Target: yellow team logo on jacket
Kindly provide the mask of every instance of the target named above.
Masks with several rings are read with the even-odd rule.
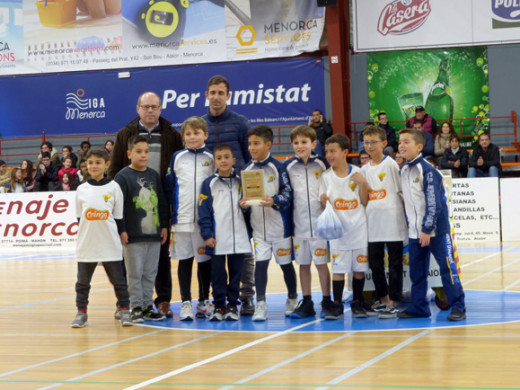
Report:
[[[349,184],[350,189],[354,192],[357,186],[357,183],[353,183]]]
[[[386,173],[382,173],[378,174],[378,177],[381,182],[382,182],[384,177],[385,177]]]
[[[208,199],[208,196],[204,195],[205,194],[200,194],[199,196],[199,200],[198,205],[201,206],[202,202],[207,199]]]
[[[380,200],[385,198],[386,196],[386,190],[384,189],[380,190],[368,190],[369,201]]]
[[[270,175],[269,177],[268,175],[268,179],[267,182],[269,183],[274,181],[274,175]]]
[[[202,164],[202,166],[206,167],[211,165],[213,163],[209,160],[205,160]]]
[[[293,248],[295,252],[300,248],[300,245],[293,245]]]
[[[332,254],[331,256],[334,263],[335,263],[337,259],[339,256],[339,254]]]
[[[314,171],[314,176],[315,174],[316,179],[320,179],[319,178],[321,175],[322,171]]]
[[[111,195],[105,194],[104,193],[103,198],[105,201],[105,202],[109,202],[108,201],[111,197]]]
[[[418,183],[420,180],[419,176],[416,176],[413,181],[413,183]]]

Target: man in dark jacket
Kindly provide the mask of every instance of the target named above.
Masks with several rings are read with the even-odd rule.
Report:
[[[498,147],[491,143],[489,134],[484,133],[479,135],[479,146],[473,150],[469,158],[468,178],[479,177],[499,177],[501,172],[500,155],[500,151]]]
[[[325,143],[326,139],[332,135],[333,131],[332,127],[329,125],[323,116],[322,112],[319,109],[315,109],[312,114],[308,122],[308,126],[312,127],[316,132],[318,142],[314,152],[322,157],[325,157]]]
[[[248,131],[251,126],[248,120],[243,116],[228,109],[227,106],[227,101],[230,97],[230,86],[228,80],[223,76],[217,75],[210,78],[205,95],[209,103],[209,108],[207,113],[203,117],[207,123],[209,135],[206,141],[206,147],[212,151],[216,144],[225,143],[230,145],[233,149],[233,154],[237,161],[235,167],[240,169],[252,159],[248,149]],[[240,297],[241,304],[240,315],[250,315],[254,314],[254,309],[253,298],[255,293],[254,288],[254,275],[255,265],[253,255],[245,254],[241,278]]]
[[[35,178],[34,192],[41,191],[52,191],[56,189],[58,182],[58,176],[59,166],[52,161],[51,160],[51,153],[46,151],[41,153],[41,163],[37,166],[37,170]]]
[[[382,152],[386,155],[393,156],[394,151],[397,151],[396,132],[393,127],[389,125],[388,120],[387,114],[384,112],[380,112],[378,115],[378,126],[384,129],[386,133],[387,139],[387,145]]]
[[[182,137],[178,131],[172,127],[172,123],[160,116],[162,104],[160,97],[155,92],[145,92],[138,98],[136,110],[139,116],[118,131],[115,142],[107,175],[112,178],[123,168],[130,164],[127,154],[127,145],[130,138],[137,135],[143,135],[149,138],[150,156],[148,166],[158,172],[163,182],[172,156],[177,151],[183,149]],[[171,263],[169,255],[169,244],[168,240],[161,247],[159,263],[155,286],[157,297],[154,302],[159,312],[169,317],[173,316],[170,306],[172,295]],[[116,318],[119,313],[116,311]]]

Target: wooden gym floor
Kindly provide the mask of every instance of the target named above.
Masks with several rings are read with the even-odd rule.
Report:
[[[279,267],[272,262],[268,287],[269,319],[266,324],[255,324],[245,317],[237,323],[212,323],[203,319],[187,324],[178,322],[179,302],[174,303],[175,318],[158,326],[137,326],[122,328],[113,318],[115,297],[103,269],[98,267],[94,276],[89,308],[89,327],[73,330],[69,325],[75,315],[74,292],[76,265],[73,255],[49,255],[28,256],[1,254],[0,259],[0,389],[204,389],[520,389],[520,243],[490,244],[459,247],[463,282],[467,293],[468,321],[454,324],[445,320],[446,313],[435,310],[429,320],[407,320],[351,319],[347,304],[343,321],[325,321],[317,317],[306,321],[283,318],[284,287]],[[179,299],[178,286],[174,278],[174,299]],[[316,286],[316,307],[320,298]],[[318,285],[315,273],[313,284]]]

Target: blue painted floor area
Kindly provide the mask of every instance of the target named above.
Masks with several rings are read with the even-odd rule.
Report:
[[[253,322],[250,316],[242,316],[238,322],[213,322],[203,319],[186,322],[179,321],[180,302],[171,303],[175,318],[152,323],[147,321],[145,325],[191,330],[247,332],[282,332],[308,323],[308,325],[294,330],[300,332],[333,332],[366,331],[399,330],[433,328],[489,324],[520,321],[520,293],[516,292],[469,290],[466,293],[467,319],[459,322],[447,321],[448,311],[441,311],[432,301],[431,306],[432,316],[428,318],[400,319],[380,319],[374,317],[352,319],[349,304],[345,304],[344,320],[324,320],[319,318],[321,294],[312,295],[318,316],[304,319],[292,319],[284,316],[286,294],[272,294],[267,296],[268,310],[268,320],[264,322]],[[405,303],[401,308],[405,309]]]
[[[503,251],[508,251],[511,246],[504,245],[500,246],[479,246],[471,247],[457,246],[457,250],[459,254],[486,254],[497,253]],[[520,252],[520,247],[516,248],[516,252]],[[515,252],[515,248],[511,252]]]

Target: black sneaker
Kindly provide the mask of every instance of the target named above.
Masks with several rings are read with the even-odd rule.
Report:
[[[154,310],[152,306],[149,306],[142,311],[144,319],[147,320],[154,321],[158,321],[162,320],[166,318],[166,316]]]
[[[376,301],[366,312],[367,315],[370,316],[379,316],[383,311],[387,309],[387,305],[380,302],[381,301]]]
[[[409,312],[406,310],[397,313],[397,318],[403,319],[418,318],[423,318],[423,316],[420,316],[416,314]]]
[[[144,322],[143,313],[141,307],[136,307],[132,309],[131,315],[131,319],[133,323],[142,323]]]
[[[301,300],[298,305],[296,309],[290,314],[290,318],[300,319],[314,316],[316,313],[314,309],[314,304],[312,300],[307,301]]]
[[[225,312],[224,319],[227,321],[238,321],[239,319],[239,314],[237,309],[236,306],[232,306],[230,305]]]
[[[386,309],[381,312],[380,312],[378,317],[381,319],[387,319],[396,318],[397,314],[399,311],[396,306],[390,305],[386,305]]]
[[[326,297],[329,299],[323,299],[321,302],[321,309],[320,318],[325,318],[326,312],[328,308],[332,302],[330,299],[330,297]]]
[[[325,309],[325,317],[323,317],[327,320],[335,320],[343,318],[344,308],[342,303],[333,302],[329,302],[331,303],[328,303]]]
[[[353,301],[350,305],[351,307],[352,317],[355,318],[365,318],[367,317],[367,313],[365,311],[361,302],[357,301]]]
[[[453,321],[460,321],[466,319],[466,313],[464,312],[462,312],[457,309],[453,308],[450,313],[447,317],[448,320]]]
[[[253,315],[255,311],[255,307],[252,298],[245,298],[241,301],[240,314],[241,315]]]

